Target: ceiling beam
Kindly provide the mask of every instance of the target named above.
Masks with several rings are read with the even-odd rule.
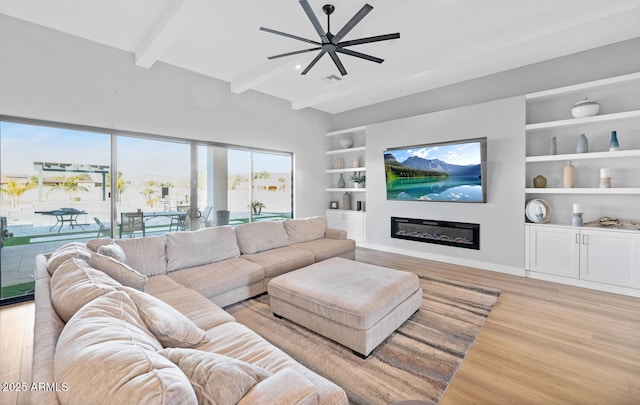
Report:
[[[176,0],[170,2],[165,10],[135,52],[135,61],[136,65],[146,68],[151,68],[155,62],[159,60],[163,54],[188,28],[192,26],[194,19],[198,18],[201,8],[197,5],[198,1],[190,0]]]

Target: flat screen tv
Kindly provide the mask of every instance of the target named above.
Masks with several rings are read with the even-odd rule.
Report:
[[[387,200],[453,202],[482,203],[486,202],[486,138],[471,139],[393,148],[384,151],[384,159],[386,183]]]

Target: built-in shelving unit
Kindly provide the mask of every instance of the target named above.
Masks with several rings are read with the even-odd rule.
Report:
[[[525,266],[528,276],[559,282],[633,295],[640,296],[640,268],[637,257],[640,247],[640,230],[620,227],[606,228],[590,226],[579,227],[571,225],[574,204],[582,208],[584,222],[589,223],[606,216],[626,221],[640,222],[640,175],[640,72],[621,76],[529,94],[525,96],[527,121],[525,127],[526,144],[525,165],[525,200],[544,199],[551,213],[545,216],[546,223],[526,225],[526,253]],[[571,109],[575,103],[585,98],[598,102],[600,107],[597,115],[581,118],[572,118]],[[563,169],[570,162],[576,169],[576,186],[567,189],[563,183]],[[612,175],[610,188],[600,188],[600,171],[607,167]],[[576,143],[581,134],[587,135],[589,147],[587,153],[577,153]],[[611,132],[616,131],[621,150],[610,151]],[[533,179],[542,175],[547,183],[545,188],[533,188]],[[552,152],[551,139],[556,138],[556,154]]]
[[[330,141],[326,153],[328,158],[326,171],[328,180],[326,191],[331,195],[330,199],[338,204],[339,209],[327,209],[326,216],[329,227],[343,230],[347,232],[347,237],[355,240],[358,245],[365,243],[366,217],[364,209],[366,201],[366,183],[358,187],[348,178],[353,174],[359,172],[366,175],[366,127],[362,126],[353,128],[330,132],[326,134]],[[343,202],[345,193],[350,193],[351,206],[345,207]],[[339,142],[346,138],[352,140],[352,145],[346,149]],[[339,187],[340,175],[345,180],[345,187]],[[337,167],[337,159],[342,159],[342,167]],[[354,162],[356,157],[360,161],[356,168]]]
[[[330,132],[326,134],[331,140],[330,149],[325,153],[332,158],[329,163],[330,168],[325,171],[330,175],[330,183],[325,191],[334,193],[349,191],[349,192],[366,193],[366,188],[362,187],[359,188],[353,187],[353,183],[348,178],[352,173],[359,172],[366,173],[365,157],[366,147],[366,127],[363,126],[354,128]],[[344,148],[340,146],[340,140],[347,138],[353,141],[352,147]],[[339,174],[342,174],[345,181],[345,187],[342,188],[338,187]],[[343,168],[336,168],[335,161],[342,158],[343,164]],[[353,166],[353,159],[357,157],[361,161],[358,167]]]

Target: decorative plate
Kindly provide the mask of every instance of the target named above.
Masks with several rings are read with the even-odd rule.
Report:
[[[540,199],[533,199],[526,203],[525,213],[528,220],[534,223],[545,223],[549,221],[551,217],[551,208],[549,204],[544,200]]]

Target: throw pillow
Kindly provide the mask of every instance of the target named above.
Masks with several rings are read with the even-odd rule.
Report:
[[[198,346],[208,342],[208,339],[205,331],[195,325],[190,319],[168,304],[150,295],[128,287],[123,286],[119,289],[126,292],[135,304],[138,309],[138,313],[146,326],[160,342],[163,347],[170,347],[189,348]]]
[[[120,404],[197,404],[194,391],[189,381],[179,368],[160,353],[162,349],[160,344],[146,328],[138,313],[136,306],[125,292],[115,291],[96,299],[82,308],[67,324],[61,333],[56,345],[53,363],[54,382],[59,386],[68,386],[67,391],[61,390],[56,393],[61,404],[97,404],[101,403]]]
[[[129,266],[111,257],[106,256],[99,253],[92,253],[90,261],[90,266],[94,268],[102,271],[123,285],[131,287],[143,292],[148,279],[147,276],[141,274]]]
[[[126,255],[123,249],[117,243],[111,243],[106,245],[100,246],[96,252],[109,257],[110,257],[122,263],[126,263]]]
[[[64,322],[68,322],[71,317],[82,307],[93,300],[105,294],[116,290],[116,288],[122,285],[101,271],[91,268],[84,260],[75,259],[68,259],[64,264],[60,265],[51,278],[51,298],[53,306],[57,314]]]
[[[270,376],[271,372],[248,363],[230,357],[215,353],[191,349],[170,348],[164,350],[165,355],[182,370],[191,383],[196,395],[199,404],[216,405],[235,405],[256,384]]]
[[[47,264],[48,270],[50,275],[53,275],[57,268],[68,259],[73,258],[78,258],[89,262],[91,254],[91,250],[84,244],[76,242],[71,242],[56,249],[49,258]]]

